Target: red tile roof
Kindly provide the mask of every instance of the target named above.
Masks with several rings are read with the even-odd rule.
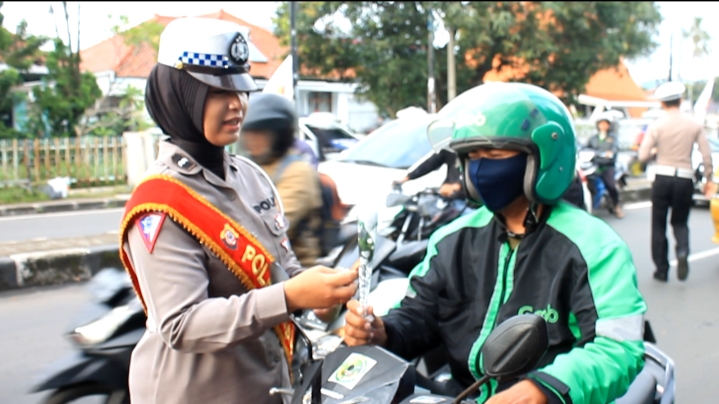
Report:
[[[95,73],[110,70],[114,71],[118,77],[146,78],[155,64],[157,56],[155,50],[145,44],[138,46],[129,46],[125,44],[122,36],[117,35],[96,45],[81,51],[81,70]],[[288,49],[280,45],[279,40],[272,32],[247,22],[221,10],[215,13],[200,16],[200,17],[213,18],[234,22],[250,29],[250,41],[268,58],[267,62],[252,62],[250,72],[253,77],[268,79],[281,63]],[[155,22],[165,26],[178,17],[156,16],[147,22]]]

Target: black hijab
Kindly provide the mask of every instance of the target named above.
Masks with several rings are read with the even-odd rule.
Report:
[[[203,120],[206,98],[210,87],[189,75],[187,72],[163,65],[157,64],[152,70],[147,81],[145,96],[146,106],[151,117],[164,133],[170,137],[169,141],[181,148],[202,166],[224,179],[224,167],[223,163],[224,147],[211,144],[205,137],[203,131]]]

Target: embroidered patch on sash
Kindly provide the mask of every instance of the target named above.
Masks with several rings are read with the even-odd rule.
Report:
[[[140,228],[143,241],[149,253],[153,252],[155,244],[158,238],[161,227],[167,215],[166,213],[151,212],[141,216],[137,220],[136,225]]]
[[[237,247],[237,237],[240,235],[236,231],[231,228],[229,224],[226,224],[220,234],[220,237],[226,246],[234,251]]]

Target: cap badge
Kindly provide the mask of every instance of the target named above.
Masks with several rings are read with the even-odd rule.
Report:
[[[229,50],[229,55],[231,59],[235,64],[239,65],[243,65],[247,63],[249,56],[249,48],[247,43],[245,39],[242,34],[238,32],[231,44]]]

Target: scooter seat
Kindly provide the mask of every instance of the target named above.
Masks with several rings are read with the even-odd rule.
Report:
[[[615,404],[653,404],[655,400],[657,381],[646,366],[637,376],[630,386],[626,394],[615,401]]]

